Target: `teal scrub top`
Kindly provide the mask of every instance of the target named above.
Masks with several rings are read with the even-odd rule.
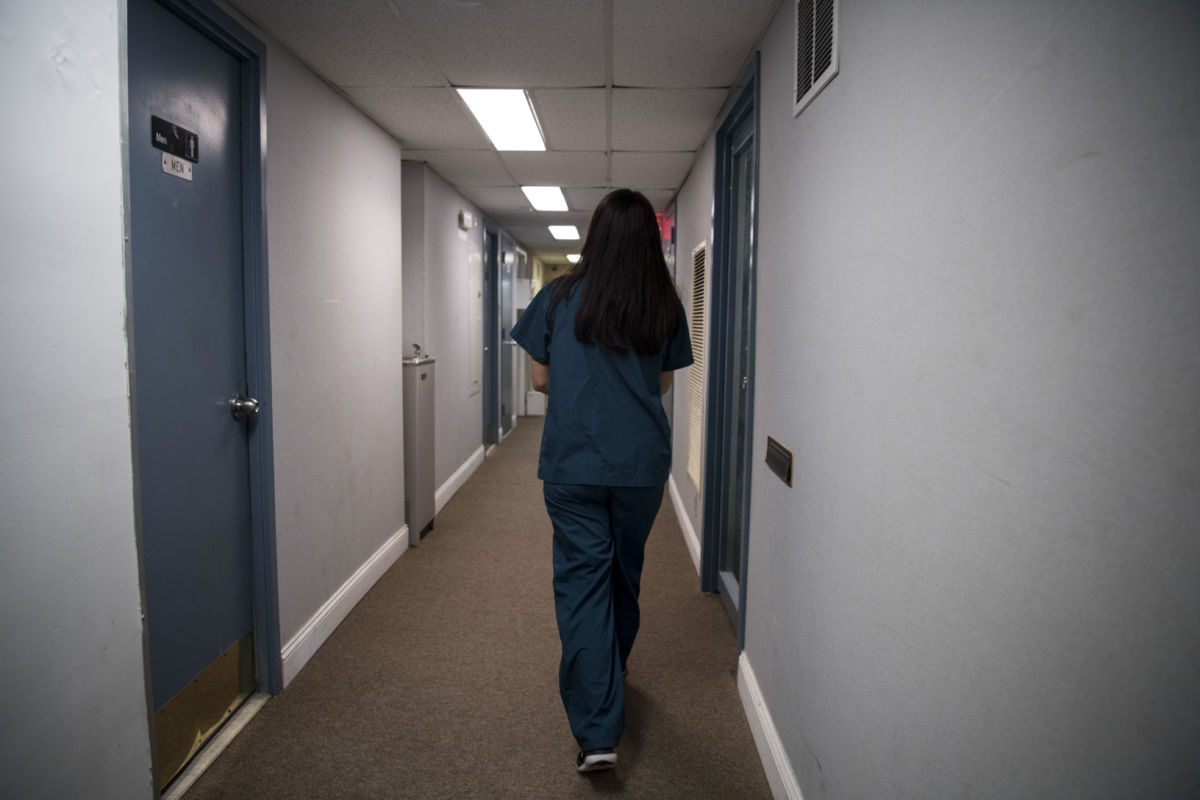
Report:
[[[550,367],[550,389],[540,454],[537,478],[554,483],[639,487],[663,486],[671,469],[671,435],[659,388],[659,375],[694,363],[685,317],[659,353],[640,357],[632,348],[623,353],[578,341],[574,334],[574,317],[582,291],[582,281],[556,307],[552,324],[546,316],[554,284],[542,288],[512,330],[511,337],[537,361]]]

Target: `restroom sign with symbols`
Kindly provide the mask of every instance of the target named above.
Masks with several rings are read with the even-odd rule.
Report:
[[[199,160],[199,146],[198,135],[174,123],[153,115],[151,119],[152,145],[162,151],[162,172],[190,181],[193,179],[193,164]]]

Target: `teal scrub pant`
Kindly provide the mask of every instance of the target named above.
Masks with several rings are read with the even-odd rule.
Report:
[[[544,499],[553,527],[553,553],[555,609],[562,650],[559,672],[560,692],[570,727],[582,751],[617,746],[625,725],[622,670],[632,648],[640,622],[638,602],[645,544],[663,498],[663,487],[611,487],[544,482]]]

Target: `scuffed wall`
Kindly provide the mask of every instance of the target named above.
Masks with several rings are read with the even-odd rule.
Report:
[[[123,3],[66,0],[58,3],[5,3],[0,9],[0,85],[5,107],[0,123],[0,397],[0,632],[5,648],[0,660],[0,796],[29,798],[98,797],[149,798],[153,794],[135,526],[127,360],[122,117]]]
[[[890,3],[841,3],[841,73],[797,119],[792,116],[793,11],[784,6],[763,42],[756,389],[746,651],[805,797],[1185,797],[1200,788],[1200,701],[1195,668],[1200,661],[1200,426],[1200,268],[1200,156],[1200,17],[1193,3],[1103,3],[934,3],[902,0]],[[767,434],[795,450],[795,485],[790,489],[762,466]]]
[[[287,643],[404,523],[403,494],[401,216],[401,146],[281,48],[269,42],[267,94],[268,131],[267,198],[274,423],[276,526],[281,640]]]

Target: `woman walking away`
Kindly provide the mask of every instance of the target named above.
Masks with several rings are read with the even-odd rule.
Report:
[[[623,674],[639,625],[638,599],[645,543],[661,502],[671,463],[670,427],[661,401],[675,370],[693,362],[683,309],[665,263],[653,206],[639,193],[622,188],[606,195],[594,212],[579,262],[568,273],[544,286],[512,330],[512,337],[531,355],[533,387],[552,396],[548,404],[538,469],[552,526],[555,610],[562,647],[558,684],[569,723],[580,749],[575,766],[580,773],[612,768],[624,726]]]

